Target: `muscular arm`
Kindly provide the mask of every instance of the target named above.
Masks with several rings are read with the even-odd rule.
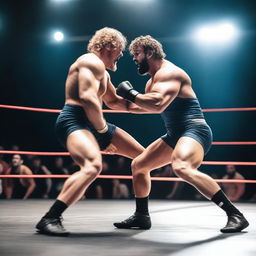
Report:
[[[135,101],[136,105],[154,113],[159,113],[163,111],[177,95],[179,91],[181,83],[179,80],[173,79],[159,79],[158,81],[154,82],[154,83],[151,90],[147,93],[143,94],[138,94],[136,97]]]
[[[160,69],[155,75],[154,77],[149,80],[146,86],[146,94],[141,94],[134,89],[131,84],[127,81],[121,82],[117,88],[117,94],[130,101],[135,103],[140,108],[152,113],[161,113],[172,101],[178,94],[180,90],[182,81],[183,80],[183,76],[181,72],[170,72],[166,69]],[[137,108],[134,108],[134,103],[128,106],[130,112],[137,112]]]
[[[236,192],[231,199],[231,200],[236,201],[238,201],[243,195],[245,191],[245,184],[243,183],[237,183],[235,184],[236,188]],[[238,174],[237,174],[235,178],[238,179],[244,180],[243,179],[245,178],[242,175]]]
[[[96,77],[98,77],[100,72],[94,68],[94,69],[89,66],[82,65],[79,69],[79,73],[78,77],[79,81],[79,97],[87,116],[89,120],[92,124],[96,130],[100,130],[104,128],[106,124],[106,123],[103,116],[102,110],[102,106],[98,96],[98,92],[100,84],[100,80]]]
[[[110,79],[109,75],[108,74],[108,79],[107,90],[104,96],[103,95],[103,100],[104,102],[109,108],[119,110],[126,110],[133,113],[144,113],[148,112],[148,111],[144,109],[133,103],[132,103],[121,97],[116,94],[116,90]]]
[[[27,180],[26,178],[26,183],[28,184],[26,193],[25,194],[23,198],[24,199],[30,198],[29,197],[32,193],[34,190],[36,186],[35,182],[33,178],[28,178]],[[28,167],[24,166],[23,167],[22,174],[30,175],[34,174],[32,172]]]
[[[43,195],[44,198],[48,198],[48,194],[50,193],[52,186],[52,182],[51,178],[47,178],[46,181],[46,190],[44,194]],[[52,174],[47,167],[43,165],[42,168],[43,172],[47,175],[48,175]]]
[[[3,179],[3,191],[6,198],[6,199],[10,199],[12,198],[13,186],[13,180],[8,178],[6,179],[7,178]],[[6,173],[6,174],[10,174],[11,173],[11,169],[9,168]]]
[[[3,188],[6,199],[10,199],[12,198],[13,188],[13,183],[12,179],[4,179],[3,184]]]

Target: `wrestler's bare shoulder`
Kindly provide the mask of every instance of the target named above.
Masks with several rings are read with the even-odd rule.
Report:
[[[169,61],[165,60],[164,61],[161,67],[157,72],[155,75],[155,79],[158,80],[167,80],[178,79],[176,80],[191,82],[190,78],[186,72],[185,71]]]
[[[26,166],[25,165],[21,165],[21,174],[32,174],[30,169]]]
[[[83,68],[87,68],[97,76],[103,76],[105,73],[105,66],[103,62],[99,57],[92,53],[86,53],[78,58],[74,64],[77,69],[79,70]]]

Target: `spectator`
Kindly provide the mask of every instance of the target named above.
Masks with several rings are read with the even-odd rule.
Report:
[[[128,179],[122,180],[122,183],[121,181],[117,179],[113,179],[112,182],[113,187],[112,190],[112,198],[117,199],[126,198],[130,198],[130,191],[132,187],[132,181]],[[130,164],[130,163],[128,159],[122,156],[117,156],[116,160],[116,164],[115,167],[110,167],[112,168],[110,169],[115,168],[116,171],[115,172],[116,174],[125,175],[131,175]]]
[[[68,173],[71,174],[72,174],[80,170],[80,168],[73,160],[70,165],[68,167]]]
[[[10,174],[7,172],[11,169],[10,168],[8,164],[3,158],[3,154],[0,154],[0,174],[4,175],[6,174]],[[6,192],[8,195],[7,189],[8,191],[7,180],[8,179],[0,179],[0,198],[5,198],[6,196]],[[5,149],[1,146],[0,145],[0,150],[4,150]]]
[[[182,192],[184,187],[184,182],[180,181],[182,182],[177,181],[173,181],[171,185],[171,191],[167,194],[166,199],[180,199],[181,197]],[[165,169],[163,173],[165,174],[163,176],[177,177],[176,176],[173,170],[171,165],[166,165],[168,166],[162,167]]]
[[[20,149],[18,145],[12,145],[11,148],[11,150],[15,151],[19,151]]]
[[[256,193],[254,193],[251,197],[249,201],[256,201]]]
[[[111,180],[109,179],[101,179],[97,178],[90,186],[87,190],[86,193],[86,198],[108,199],[111,199],[112,197],[112,189],[113,185]],[[102,164],[102,171],[101,173],[102,175],[109,174],[109,165],[107,161],[103,159]]]
[[[126,184],[122,183],[121,184],[119,179],[113,179],[112,181],[113,185],[112,196],[113,199],[125,199],[130,198],[130,195],[129,190]]]
[[[33,178],[15,178],[8,181],[8,187],[11,188],[6,195],[7,199],[16,198],[21,198],[26,199],[30,197],[36,186],[35,182]],[[11,165],[9,173],[12,174],[26,175],[30,175],[33,174],[31,170],[25,165],[23,165],[23,161],[20,155],[16,154],[12,157]]]
[[[195,198],[193,199],[198,200],[204,200],[205,202],[206,198],[200,193],[198,192],[200,191],[196,191],[195,196]],[[212,172],[208,174],[210,176],[214,179],[218,179],[219,178],[217,174],[213,172]]]
[[[152,184],[152,188],[150,194],[150,198],[155,199],[177,199],[176,196],[181,193],[179,193],[180,191],[183,187],[183,182],[176,182],[170,181],[172,182],[160,181],[153,181]],[[151,172],[151,176],[154,177],[166,177],[175,176],[174,171],[173,173],[171,165],[167,165],[160,168],[156,169]]]
[[[245,191],[245,184],[243,183],[222,183],[222,185],[223,189],[227,196],[231,201],[236,201],[240,200],[243,195]],[[227,165],[226,168],[226,175],[222,178],[225,179],[237,179],[244,180],[244,178],[241,174],[236,171],[236,167],[233,165]]]
[[[62,157],[56,157],[54,160],[54,164],[52,172],[54,174],[62,175],[69,174],[67,169],[64,166],[64,162]],[[52,183],[51,197],[56,198],[58,194],[59,194],[66,179],[67,178],[56,178],[55,180],[54,178]]]
[[[35,178],[36,188],[33,192],[32,196],[30,197],[37,198],[49,198],[49,193],[51,189],[52,185],[52,180],[49,178]],[[39,157],[35,156],[30,160],[31,162],[31,167],[33,174],[46,175],[52,174],[51,173],[46,166],[42,165],[41,160]]]

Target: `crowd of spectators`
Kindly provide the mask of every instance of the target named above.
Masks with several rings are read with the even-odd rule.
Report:
[[[59,193],[64,183],[66,178],[26,178],[25,176],[31,174],[47,175],[51,174],[64,175],[70,175],[79,170],[79,167],[74,163],[70,157],[49,156],[45,157],[30,155],[21,155],[17,154],[11,155],[0,154],[0,174],[19,174],[26,175],[21,178],[6,178],[0,179],[0,199],[11,199],[45,198],[43,199],[51,198],[55,199]],[[91,185],[86,192],[83,198],[86,199],[94,198],[101,199],[129,199],[134,197],[131,179],[103,178],[97,178]],[[190,185],[183,182],[175,181],[153,181],[150,199],[188,200],[190,199],[203,200],[205,199]],[[131,160],[121,156],[103,156],[103,164],[102,175],[131,175]],[[246,184],[242,183],[220,183],[221,187],[232,201],[247,200],[256,200],[256,187],[255,188],[255,193],[251,193],[250,197],[245,198]],[[245,180],[242,174],[237,171],[236,166],[232,165],[228,165],[224,167],[224,172],[221,176],[214,173],[209,174],[214,178],[235,179]],[[158,177],[176,177],[170,164],[156,170],[152,171],[151,176]],[[19,150],[19,146],[13,146],[12,150]],[[5,150],[1,145],[0,150]]]

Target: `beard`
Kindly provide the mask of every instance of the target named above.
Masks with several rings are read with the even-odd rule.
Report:
[[[227,173],[228,179],[233,179],[235,176],[235,172],[231,172],[233,173]]]
[[[149,65],[147,60],[146,57],[141,61],[141,62],[137,64],[138,68],[138,73],[141,75],[146,75],[144,74],[148,73],[149,69]]]

